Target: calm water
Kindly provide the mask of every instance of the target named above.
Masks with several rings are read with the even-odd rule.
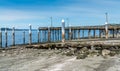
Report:
[[[23,31],[15,31],[15,44],[23,44]],[[33,30],[35,31],[32,31],[32,43],[37,43],[38,41],[38,34],[37,30]],[[55,31],[51,31],[51,41],[60,41],[61,39],[61,30],[59,36],[57,35],[58,38],[55,38],[56,35],[53,33]],[[47,36],[49,35],[44,35],[42,34],[46,32],[44,32],[40,31],[40,39],[39,37],[40,42],[44,42],[48,41],[48,40]],[[8,31],[8,46],[12,45],[12,31]],[[29,32],[27,31],[25,31],[25,43],[27,44],[29,41]],[[2,31],[2,46],[5,47],[5,33],[6,32]],[[88,37],[88,30],[87,30],[85,31],[84,32],[84,37]],[[66,41],[69,37],[68,36],[68,32],[67,33],[66,31],[65,36]],[[82,37],[82,29],[80,32],[80,37]],[[91,36],[93,36],[93,30],[91,30]],[[78,37],[78,33],[77,32],[75,36]],[[98,34],[98,29],[96,32],[97,36]],[[46,33],[48,33],[47,31]],[[53,37],[54,35],[54,39]],[[46,37],[46,38],[45,39],[45,37]]]

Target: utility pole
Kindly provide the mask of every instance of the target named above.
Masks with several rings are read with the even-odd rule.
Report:
[[[67,18],[67,27],[69,27],[69,18]]]
[[[50,17],[51,21],[51,28],[52,26],[52,17]]]

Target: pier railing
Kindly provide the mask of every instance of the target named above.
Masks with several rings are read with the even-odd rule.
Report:
[[[76,40],[84,39],[88,38],[86,39],[98,38],[102,38],[106,39],[106,35],[107,35],[108,35],[108,38],[119,38],[120,36],[119,37],[120,33],[120,26],[108,26],[108,33],[106,34],[105,28],[105,26],[104,25],[100,26],[78,26],[74,27],[76,26],[65,27],[65,24],[63,20],[62,25],[62,27],[40,27],[36,30],[32,30],[32,27],[33,26],[29,25],[29,30],[22,30],[19,34],[15,32],[19,31],[14,28],[16,27],[11,28],[13,29],[8,32],[8,31],[6,28],[4,31],[0,30],[0,47],[7,47],[11,45],[16,46],[14,45],[21,44],[28,44],[30,45],[34,43],[45,43],[50,42],[48,43],[53,42],[62,42],[64,43],[65,41]],[[22,43],[19,43],[20,42]]]

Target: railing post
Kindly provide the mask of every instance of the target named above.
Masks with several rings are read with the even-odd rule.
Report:
[[[5,46],[6,48],[8,43],[7,42],[8,39],[7,36],[7,28],[5,28]]]
[[[29,25],[29,45],[33,44],[32,43],[32,27],[30,23]]]
[[[25,31],[23,31],[23,44],[25,44]]]
[[[0,27],[0,48],[2,48],[2,31]]]
[[[51,38],[50,33],[51,35],[50,31],[50,27],[48,27],[48,42],[50,42],[50,36]]]
[[[13,27],[12,32],[12,45],[15,46],[15,27]]]
[[[65,42],[65,22],[66,21],[62,20],[62,42]]]

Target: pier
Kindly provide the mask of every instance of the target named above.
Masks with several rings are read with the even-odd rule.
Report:
[[[32,25],[29,25],[29,28],[28,33],[23,30],[21,31],[23,31],[21,38],[22,36],[22,38],[18,40],[22,40],[22,43],[20,44],[29,44],[30,45],[36,43],[45,43],[60,42],[65,43],[63,42],[78,40],[76,41],[81,41],[81,39],[87,39],[85,40],[89,39],[87,40],[94,39],[100,39],[98,40],[103,39],[105,40],[110,39],[119,39],[120,37],[120,26],[119,24],[115,25],[107,24],[107,33],[106,30],[106,25],[96,26],[73,26],[65,27],[65,24],[63,20],[62,25],[62,27],[39,27],[36,33],[35,32],[33,36],[32,33],[33,35],[32,29]],[[8,31],[6,28],[5,31],[1,31],[0,29],[0,47],[2,47],[3,43],[3,33],[4,35],[4,46],[6,47],[10,46],[8,44]],[[10,45],[14,46],[17,45],[16,40],[17,40],[16,37],[17,37],[16,34],[16,30],[14,26],[11,31],[12,31],[11,36],[10,38],[9,36],[9,41],[10,39],[12,43]],[[37,40],[38,41],[34,42],[31,40],[33,39],[36,38]],[[26,38],[29,41],[26,43]],[[34,37],[35,34],[38,37]],[[28,34],[28,36],[25,35]]]
[[[112,38],[119,38],[120,32],[119,33],[120,27],[120,26],[110,25],[108,25],[108,31],[107,29],[108,33],[106,35],[106,30],[104,25],[102,26],[80,26],[72,27],[74,26],[69,27],[65,27],[65,40],[75,40],[84,39],[101,38],[107,39]],[[62,28],[60,27],[48,27],[50,28],[46,27],[39,27],[39,31],[42,32],[44,32],[40,34],[44,36],[48,35],[46,36],[48,37],[42,39],[50,38],[54,38],[53,40],[50,40],[48,42],[52,41],[51,42],[61,41],[61,39],[60,35],[62,35],[62,31],[61,33]],[[86,35],[83,33],[87,32],[87,36],[83,36]],[[55,39],[57,40],[54,41],[54,39]],[[44,33],[45,31],[47,33]],[[105,37],[108,36],[107,38]],[[49,34],[48,32],[49,30]],[[99,34],[96,34],[97,33]]]

